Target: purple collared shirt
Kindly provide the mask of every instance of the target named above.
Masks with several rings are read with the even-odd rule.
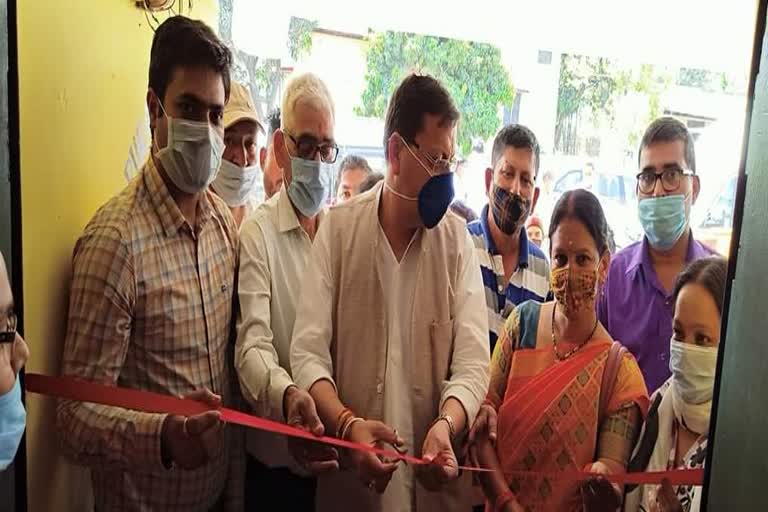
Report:
[[[643,241],[634,243],[617,253],[611,263],[604,289],[598,303],[598,317],[613,338],[623,344],[635,356],[643,374],[649,394],[659,388],[670,376],[669,355],[674,309],[671,295],[666,292],[658,279],[650,258],[647,240],[644,236]],[[716,253],[691,237],[685,264]]]

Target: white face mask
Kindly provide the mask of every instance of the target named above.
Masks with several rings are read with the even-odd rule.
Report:
[[[717,357],[717,347],[704,347],[682,342],[672,338],[670,345],[670,367],[673,379],[682,399],[687,403],[694,405],[704,403],[712,400]]]
[[[702,434],[708,431],[710,418],[717,356],[717,347],[703,347],[681,342],[672,338],[670,346],[670,367],[672,374],[673,407],[676,418],[690,430],[697,433]]]
[[[215,178],[220,166],[224,149],[224,142],[222,137],[214,127],[207,122],[198,122],[181,119],[172,118],[166,113],[168,128],[167,146],[159,150],[156,155],[166,173],[171,180],[181,191],[191,194],[198,193],[207,187]]]
[[[235,207],[242,206],[251,198],[260,203],[264,199],[262,173],[258,164],[246,167],[241,167],[223,158],[221,163],[220,170],[212,184],[213,189],[226,203],[230,207]]]

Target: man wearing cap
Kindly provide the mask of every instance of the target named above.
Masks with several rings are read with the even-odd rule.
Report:
[[[251,211],[264,200],[263,183],[258,155],[258,133],[264,134],[264,128],[258,116],[251,95],[245,87],[235,81],[231,85],[231,94],[223,115],[225,148],[219,173],[211,185],[212,190],[226,202],[238,227]]]
[[[289,360],[290,345],[296,313],[294,307],[305,290],[302,280],[314,238],[323,215],[322,210],[332,192],[333,167],[338,151],[333,137],[334,117],[333,102],[324,83],[311,73],[295,77],[287,86],[283,98],[282,127],[275,132],[271,146],[284,177],[284,186],[272,197],[257,208],[242,225],[238,287],[239,304],[235,364],[243,396],[257,414],[322,434],[324,429],[308,392],[294,385]],[[311,473],[338,468],[335,450],[299,445],[283,438],[252,430],[247,433],[246,510],[267,510],[314,511],[315,481]]]

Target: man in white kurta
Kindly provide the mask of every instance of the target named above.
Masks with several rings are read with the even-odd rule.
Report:
[[[434,464],[417,468],[381,460],[374,456],[353,451],[342,463],[342,472],[318,479],[317,510],[378,510],[391,511],[470,510],[467,478],[458,479],[456,451],[488,388],[487,320],[483,287],[472,243],[462,219],[446,211],[452,197],[451,167],[457,114],[442,86],[429,77],[407,77],[392,101],[400,110],[426,108],[415,128],[402,125],[409,119],[388,119],[389,174],[385,183],[341,206],[331,209],[318,232],[304,279],[304,292],[298,309],[291,350],[291,363],[295,383],[311,392],[328,433],[355,442],[398,445],[413,455],[435,460]],[[422,97],[426,93],[439,96],[438,101]]]

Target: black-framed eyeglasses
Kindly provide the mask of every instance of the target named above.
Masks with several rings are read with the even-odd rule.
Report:
[[[0,329],[0,343],[12,343],[15,341],[17,333],[17,325],[18,319],[15,313],[10,312],[6,319],[5,325],[1,331]]]
[[[655,189],[657,181],[661,180],[663,188],[665,192],[674,192],[679,188],[681,180],[683,176],[692,176],[696,173],[680,168],[668,168],[659,173],[650,170],[641,172],[636,176],[639,191],[644,194],[652,194]]]
[[[316,138],[309,135],[302,135],[297,138],[291,134],[284,130],[284,133],[287,135],[297,148],[297,156],[302,159],[311,160],[315,159],[316,155],[319,154],[322,161],[326,163],[335,163],[339,152],[339,148],[337,144],[332,142],[319,142]]]

